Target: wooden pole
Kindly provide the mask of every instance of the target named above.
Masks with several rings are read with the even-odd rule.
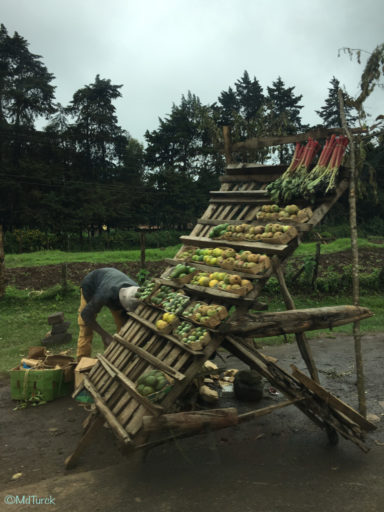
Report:
[[[224,151],[226,162],[227,165],[231,163],[232,163],[232,144],[230,126],[223,126],[224,147]]]
[[[314,381],[319,382],[319,378],[317,369],[306,337],[304,333],[296,333],[295,336],[298,346],[300,352],[311,376]],[[278,280],[283,297],[285,303],[288,310],[292,310],[296,309],[294,302],[286,284],[284,276],[279,259],[275,256],[272,256],[272,262],[273,268]]]
[[[4,296],[5,294],[5,266],[4,262],[5,260],[4,245],[3,232],[3,228],[1,224],[0,225],[0,298]]]
[[[358,266],[359,262],[358,253],[358,241],[356,203],[356,172],[355,149],[355,143],[351,131],[348,127],[346,120],[342,90],[338,88],[338,96],[340,108],[340,115],[345,133],[349,140],[350,146],[350,175],[349,198],[350,229],[351,237],[352,265],[353,302],[355,306],[359,306],[359,271]],[[366,416],[365,380],[364,375],[361,342],[360,322],[358,321],[353,323],[353,331],[357,380],[357,384],[359,411],[362,416]]]
[[[145,233],[144,231],[140,231],[140,267],[141,269],[145,269]]]

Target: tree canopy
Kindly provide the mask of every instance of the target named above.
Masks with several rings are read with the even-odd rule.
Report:
[[[230,125],[234,142],[265,135],[292,135],[308,129],[301,116],[303,98],[294,85],[286,85],[280,76],[264,89],[256,76],[251,77],[247,70],[231,85],[226,84],[213,104],[206,105],[190,91],[171,107],[169,114],[159,119],[157,129],[146,131],[144,144],[131,137],[128,131],[119,125],[115,103],[123,95],[123,86],[97,74],[93,81],[75,90],[68,106],[56,103],[54,77],[44,65],[42,57],[31,52],[27,41],[20,34],[9,35],[5,26],[0,25],[0,220],[5,232],[27,227],[53,233],[63,239],[75,233],[81,237],[84,231],[105,225],[109,228],[130,228],[143,224],[185,228],[199,217],[205,208],[210,191],[219,188],[218,178],[224,171],[222,126]],[[361,93],[355,100],[344,94],[349,124],[357,123],[356,111],[361,103],[379,83],[382,73],[384,46],[380,45],[371,55],[362,76]],[[337,96],[340,81],[333,77],[322,107],[317,112],[324,127],[340,126]],[[292,150],[288,145],[259,150],[237,157],[241,160],[288,163]],[[382,170],[382,132],[363,149],[368,153],[365,168],[370,176],[372,168]],[[45,129],[36,129],[36,123],[46,118]],[[381,173],[377,181],[381,198],[383,185]]]

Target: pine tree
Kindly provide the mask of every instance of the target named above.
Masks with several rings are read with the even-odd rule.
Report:
[[[272,87],[267,87],[268,95],[266,101],[268,110],[267,115],[268,135],[292,135],[306,130],[308,127],[302,124],[300,112],[303,107],[300,103],[303,95],[295,96],[294,91],[295,87],[286,87],[280,76],[276,81],[272,83]],[[279,159],[281,164],[288,164],[292,151],[285,145],[278,148]]]
[[[263,93],[263,89],[258,81],[255,77],[251,80],[247,71],[245,70],[240,80],[236,81],[235,85],[236,87],[236,96],[240,109],[241,115],[248,121],[259,116],[265,104],[265,97]]]
[[[330,86],[328,90],[328,96],[320,110],[315,111],[322,118],[324,126],[328,128],[337,127],[341,127],[342,123],[340,115],[340,107],[338,99],[338,90],[340,86],[339,80],[333,77],[330,82]],[[357,119],[356,112],[351,103],[352,98],[347,93],[343,92],[344,105],[346,118],[348,126],[352,127]]]

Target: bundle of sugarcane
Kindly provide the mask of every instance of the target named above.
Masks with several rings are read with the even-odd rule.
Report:
[[[342,162],[349,142],[347,137],[341,136],[337,137],[333,134],[326,142],[317,164],[306,177],[302,184],[301,193],[302,191],[302,196],[308,199],[317,194],[325,194],[335,189],[338,172]]]
[[[308,173],[308,170],[312,163],[316,154],[320,148],[320,144],[312,138],[309,138],[307,143],[304,147],[299,143],[296,144],[295,151],[291,163],[282,176],[267,186],[267,189],[272,199],[276,202],[287,202],[302,196],[301,191],[301,186]]]

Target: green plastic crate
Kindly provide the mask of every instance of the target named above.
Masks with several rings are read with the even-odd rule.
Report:
[[[39,395],[44,401],[51,401],[57,398],[70,394],[73,388],[73,382],[64,382],[64,371],[60,369],[31,370],[20,368],[15,368],[10,371],[10,376],[11,398],[15,400],[27,400],[32,397]]]

